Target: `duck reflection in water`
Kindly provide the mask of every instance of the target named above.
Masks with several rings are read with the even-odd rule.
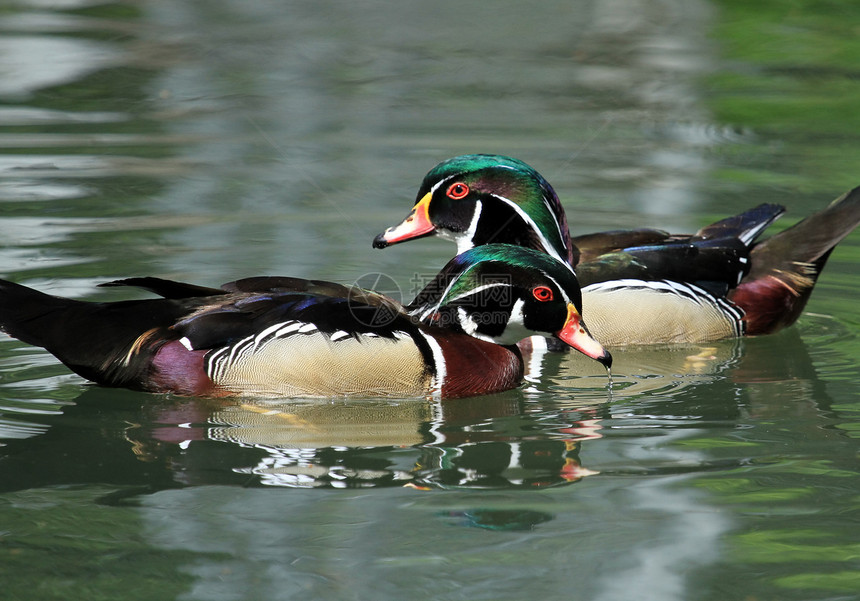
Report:
[[[592,473],[579,465],[579,443],[595,435],[590,411],[577,416],[581,421],[564,423],[564,427],[551,432],[534,417],[523,411],[521,395],[509,394],[438,403],[417,400],[366,402],[343,401],[330,403],[269,401],[229,403],[186,398],[148,408],[150,427],[134,427],[127,432],[142,459],[161,460],[168,455],[179,480],[186,485],[202,484],[209,474],[195,470],[196,448],[206,446],[205,456],[211,453],[211,442],[232,443],[218,455],[231,454],[231,472],[244,483],[275,486],[351,488],[389,486],[406,486],[421,490],[451,487],[509,488],[537,488],[572,483]]]
[[[352,488],[370,487],[532,489],[573,484],[598,470],[581,464],[580,453],[586,444],[594,444],[606,431],[640,415],[733,423],[743,414],[767,415],[775,404],[789,403],[799,411],[829,411],[827,394],[804,341],[811,336],[845,336],[838,321],[810,316],[801,326],[770,337],[704,346],[624,352],[612,397],[589,377],[566,377],[562,363],[577,360],[576,355],[548,354],[547,376],[523,389],[490,396],[436,403],[417,400],[366,402],[242,402],[238,400],[162,397],[92,386],[59,413],[27,416],[33,435],[5,441],[0,452],[5,467],[0,491],[22,490],[52,484],[100,483],[120,487],[109,502],[169,488],[204,485]],[[793,377],[775,390],[773,380],[781,381],[788,372]],[[752,352],[744,352],[744,345],[756,345]],[[6,390],[14,394],[14,382]]]
[[[534,489],[571,484],[598,472],[580,464],[582,444],[601,438],[602,427],[612,423],[619,408],[635,414],[638,406],[651,417],[686,415],[715,420],[736,419],[743,409],[737,404],[703,403],[699,388],[706,384],[710,396],[728,395],[735,399],[738,384],[755,384],[789,368],[810,390],[819,388],[811,360],[797,363],[806,350],[796,328],[759,341],[736,340],[710,345],[642,349],[626,352],[612,399],[589,376],[563,380],[543,378],[541,388],[439,403],[422,401],[292,401],[225,402],[200,399],[173,399],[146,407],[145,425],[128,429],[127,436],[134,441],[142,460],[168,461],[177,481],[188,486],[211,483],[210,460],[232,467],[221,479],[244,485],[345,488],[405,486],[419,490],[445,488]],[[791,353],[765,353],[767,362],[743,352],[743,345],[765,343],[793,349]],[[550,371],[563,373],[555,363],[580,360],[575,356],[554,354],[547,356]],[[780,356],[793,362],[790,366],[778,365]]]

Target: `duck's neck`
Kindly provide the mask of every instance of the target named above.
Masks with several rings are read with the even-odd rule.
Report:
[[[504,346],[480,340],[467,335],[449,331],[433,335],[442,350],[442,370],[437,359],[437,372],[444,370],[441,393],[443,398],[452,398],[494,393],[515,388],[522,381],[524,368],[522,357],[517,346]]]

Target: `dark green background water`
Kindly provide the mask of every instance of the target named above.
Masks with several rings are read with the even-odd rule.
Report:
[[[13,0],[0,7],[0,275],[61,295],[108,300],[122,296],[95,283],[135,275],[154,275],[211,285],[258,273],[352,281],[377,272],[392,277],[404,297],[451,256],[454,247],[431,239],[378,252],[369,246],[374,235],[407,214],[422,176],[439,160],[466,152],[502,152],[530,162],[556,186],[575,232],[645,225],[686,232],[761,202],[780,202],[789,208],[787,225],[860,183],[860,6],[850,1],[493,2],[305,2],[152,0],[119,2]],[[860,282],[860,232],[837,248],[799,325],[776,336],[698,346],[616,350],[615,384],[610,393],[599,367],[573,355],[548,359],[541,378],[507,394],[437,405],[421,402],[216,403],[98,388],[84,383],[42,351],[0,336],[0,599],[370,599],[809,600],[859,598]]]

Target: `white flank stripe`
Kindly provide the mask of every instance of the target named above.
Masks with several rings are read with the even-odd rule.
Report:
[[[294,321],[289,321],[284,323],[287,324],[275,334],[275,337],[284,337],[291,333],[296,332],[301,327],[301,323]]]
[[[745,313],[730,301],[724,298],[718,298],[703,289],[691,284],[668,281],[647,281],[631,279],[623,279],[593,284],[585,287],[582,291],[610,291],[623,288],[646,289],[677,295],[685,298],[700,305],[710,304],[714,305],[728,317],[734,320],[738,336],[742,334],[743,326],[741,320]]]
[[[228,364],[231,364],[235,362],[237,355],[240,356],[245,349],[252,344],[253,339],[252,335],[241,340],[237,343],[231,347],[229,355],[227,359]]]
[[[311,323],[305,323],[298,329],[298,333],[306,334],[314,331],[318,329],[317,328],[315,324]]]
[[[183,337],[179,339],[179,341],[187,350],[192,351],[194,350],[191,342],[189,338],[185,337]]]
[[[584,290],[594,290],[607,291],[622,288],[644,288],[662,292],[677,294],[682,296],[686,296],[698,302],[702,297],[714,299],[712,295],[703,289],[691,284],[687,284],[663,280],[655,281],[648,281],[632,279],[622,279],[592,284],[584,288]]]
[[[244,359],[249,355],[253,354],[256,350],[257,346],[250,341],[252,340],[248,340],[241,345],[240,349],[237,344],[237,351],[234,356],[231,360],[231,364],[235,364],[236,362],[240,362]],[[233,355],[231,352],[231,356]]]
[[[434,380],[431,385],[431,392],[435,399],[440,399],[443,386],[447,377],[447,370],[443,350],[437,341],[432,337],[419,330],[418,332],[425,340],[430,347],[432,352],[435,370],[436,374]]]
[[[228,346],[223,348],[219,349],[207,357],[207,375],[214,381],[219,381],[222,375],[223,359],[228,350]]]
[[[337,341],[345,338],[349,338],[350,336],[351,335],[347,332],[342,330],[340,330],[333,333],[330,338],[333,341]]]
[[[274,325],[268,327],[263,330],[256,335],[254,345],[255,347],[267,336],[283,327],[288,322],[281,322]]]

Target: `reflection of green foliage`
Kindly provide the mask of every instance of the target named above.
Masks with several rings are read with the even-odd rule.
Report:
[[[813,589],[834,591],[850,593],[856,593],[860,588],[860,571],[841,571],[843,572],[827,573],[813,572],[800,573],[776,579],[776,584],[788,589]]]
[[[769,573],[767,586],[783,590],[814,591],[842,591],[857,590],[858,572],[850,571],[860,551],[860,547],[850,529],[820,527],[815,509],[820,502],[829,507],[857,504],[848,499],[844,502],[838,498],[821,499],[822,491],[843,491],[858,476],[852,467],[842,468],[834,461],[822,459],[788,458],[775,456],[758,458],[753,467],[744,466],[709,477],[699,479],[695,485],[708,491],[712,503],[729,505],[736,516],[769,516],[765,519],[753,519],[751,528],[741,530],[725,539],[731,550],[726,556],[730,558],[741,580],[754,574]],[[797,519],[811,515],[811,519]]]
[[[750,446],[756,446],[756,443],[728,438],[692,438],[676,443],[680,446],[691,447],[701,449],[732,448]]]
[[[793,561],[812,562],[818,561],[837,562],[850,562],[860,554],[860,543],[850,545],[842,544],[840,540],[833,544],[827,544],[828,535],[822,532],[805,530],[773,531],[764,530],[738,535],[735,540],[737,544],[736,556],[738,560],[760,563],[772,563]]]
[[[77,599],[98,600],[173,599],[187,591],[193,577],[181,571],[180,566],[199,558],[192,554],[154,549],[142,539],[139,510],[133,507],[113,507],[96,504],[92,490],[34,490],[3,495],[0,528],[0,575],[4,599],[39,599],[44,601]]]
[[[797,132],[816,136],[839,135],[860,130],[860,113],[856,109],[860,96],[860,64],[857,72],[850,80],[844,76],[822,73],[817,75],[804,72],[786,73],[774,68],[764,68],[752,73],[738,73],[724,72],[711,78],[709,83],[713,96],[712,108],[720,121],[787,133]],[[843,152],[852,151],[850,145],[842,147],[834,140],[828,140],[828,144],[836,159]]]
[[[720,20],[714,32],[723,62],[720,70],[706,81],[708,102],[718,122],[751,128],[759,134],[779,136],[777,146],[772,138],[734,151],[747,155],[748,161],[733,159],[718,176],[726,181],[804,188],[802,178],[807,178],[806,188],[811,189],[824,183],[846,189],[857,184],[857,168],[860,163],[860,146],[855,142],[860,126],[860,40],[855,26],[860,20],[860,4],[852,0],[811,0],[747,2],[743,0],[719,0]]]
[[[743,0],[720,0],[718,4],[721,11],[720,26],[717,31],[726,55],[730,58],[740,57],[744,60],[760,63],[792,64],[801,66],[826,65],[831,69],[838,67],[852,69],[857,67],[860,56],[860,41],[856,27],[860,19],[860,5],[854,0],[760,0],[754,3]]]
[[[838,424],[835,426],[846,433],[853,438],[860,438],[860,423],[854,422]]]
[[[717,502],[737,504],[772,503],[794,500],[812,494],[810,489],[798,487],[765,487],[750,478],[721,478],[713,480],[703,480],[699,484],[702,488],[706,488],[712,492],[720,493],[714,500]]]

